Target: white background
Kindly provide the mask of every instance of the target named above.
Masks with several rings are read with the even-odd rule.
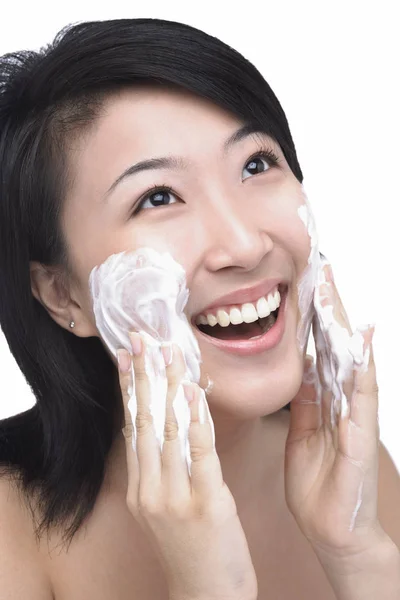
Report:
[[[400,372],[399,355],[399,251],[400,231],[399,200],[400,69],[399,62],[400,54],[398,4],[395,0],[375,2],[349,0],[337,2],[268,0],[253,3],[233,2],[156,2],[146,3],[114,1],[105,7],[72,1],[66,3],[28,2],[8,3],[0,21],[0,54],[21,49],[36,49],[49,42],[62,26],[76,21],[142,17],[162,18],[187,23],[218,37],[239,51],[257,67],[269,83],[282,104],[287,116],[304,176],[304,184],[316,217],[321,249],[332,263],[336,282],[353,328],[360,324],[375,322],[374,352],[380,390],[379,415],[382,439],[400,470],[399,403],[398,381]],[[9,351],[0,331],[0,418],[23,411],[34,403],[34,398]]]

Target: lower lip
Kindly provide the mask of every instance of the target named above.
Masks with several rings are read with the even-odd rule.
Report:
[[[269,350],[277,346],[281,341],[285,329],[286,313],[286,301],[288,293],[288,288],[283,295],[279,310],[278,317],[274,325],[265,333],[259,337],[247,340],[223,340],[206,335],[197,328],[197,332],[210,343],[217,347],[230,353],[245,356],[256,354]]]

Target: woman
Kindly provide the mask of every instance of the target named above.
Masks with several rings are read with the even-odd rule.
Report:
[[[33,409],[2,422],[0,438],[1,486],[0,579],[7,598],[105,599],[319,598],[395,598],[400,589],[400,529],[394,513],[400,499],[400,484],[394,465],[378,439],[376,377],[371,351],[368,372],[356,380],[356,401],[364,400],[363,449],[368,448],[361,465],[345,454],[324,420],[322,425],[313,387],[301,382],[309,364],[296,347],[297,301],[296,283],[308,262],[309,238],[289,216],[302,201],[302,175],[285,115],[270,87],[251,64],[226,44],[188,25],[152,19],[129,19],[78,24],[59,33],[54,43],[38,52],[16,52],[1,59],[0,154],[1,173],[0,214],[0,323],[11,350],[38,399]],[[88,280],[91,270],[112,254],[143,246],[169,252],[186,270],[190,299],[186,309],[203,357],[201,388],[206,386],[206,372],[214,383],[208,401],[215,429],[216,454],[213,450],[210,422],[198,423],[199,386],[193,384],[191,443],[193,466],[191,480],[177,458],[174,419],[170,412],[162,461],[148,415],[148,382],[143,366],[143,347],[133,335],[132,357],[121,352],[119,369],[106,350],[94,322]],[[273,279],[286,282],[285,327],[281,340],[267,351],[238,355],[217,346],[223,328],[200,330],[195,319],[211,305],[239,304],[265,294]],[[132,428],[127,407],[130,359],[134,363],[138,398],[137,455],[132,448]],[[184,369],[178,347],[165,361],[169,384],[168,405]],[[354,511],[351,482],[360,466],[366,473],[362,498],[352,530],[345,529]],[[155,171],[155,162],[120,179],[125,170],[140,161],[168,155],[184,158]],[[343,309],[332,281],[332,303],[338,315]]]

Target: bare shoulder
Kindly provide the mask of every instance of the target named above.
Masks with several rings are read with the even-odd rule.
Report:
[[[33,523],[16,487],[15,483],[10,477],[0,476],[0,576],[2,597],[11,600],[16,600],[25,597],[31,600],[53,600],[54,596],[52,592],[50,582],[41,563],[40,554],[33,533]]]

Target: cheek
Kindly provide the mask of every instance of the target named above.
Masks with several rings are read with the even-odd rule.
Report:
[[[173,258],[177,262],[183,267],[188,278],[191,272],[199,254],[199,248],[202,248],[199,238],[200,233],[198,227],[194,226],[185,219],[180,223],[171,219],[171,222],[166,221],[161,223],[157,222],[151,227],[142,227],[136,231],[133,228],[131,235],[127,235],[120,239],[118,252],[124,250],[135,250],[141,247],[150,247],[160,253],[169,253]]]
[[[311,247],[311,241],[305,226],[297,215],[286,221],[285,228],[284,238],[285,247],[292,257],[296,268],[297,277],[299,277],[304,270],[308,263]]]
[[[257,213],[259,226],[269,234],[278,246],[284,248],[295,264],[298,277],[307,265],[311,247],[311,240],[306,227],[299,213],[304,207],[306,199],[302,187],[294,177],[280,179],[272,188],[266,200],[264,193],[260,193]]]

